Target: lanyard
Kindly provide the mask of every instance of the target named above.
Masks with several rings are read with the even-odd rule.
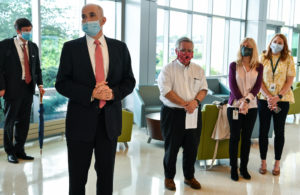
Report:
[[[274,69],[272,58],[270,58],[270,60],[272,68],[273,77],[273,81],[274,83],[274,78],[275,72],[277,68],[278,64],[280,60],[280,57],[279,57],[275,65],[275,67]]]

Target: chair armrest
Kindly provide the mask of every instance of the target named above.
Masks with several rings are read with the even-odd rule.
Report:
[[[133,109],[134,115],[134,121],[140,128],[142,125],[142,123],[145,112],[145,104],[142,98],[136,88],[134,91],[134,111]]]
[[[134,99],[135,103],[138,103],[140,105],[144,105],[145,104],[137,89],[135,89],[134,92]]]
[[[230,91],[224,84],[220,83],[218,84],[220,84],[220,88],[221,94],[225,94],[230,95]]]

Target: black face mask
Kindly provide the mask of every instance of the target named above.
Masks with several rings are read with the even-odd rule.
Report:
[[[241,48],[241,54],[243,57],[248,56],[252,56],[253,48],[249,48],[244,46]]]

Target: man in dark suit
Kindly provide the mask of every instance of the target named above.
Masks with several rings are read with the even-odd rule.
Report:
[[[40,66],[39,53],[37,45],[30,41],[32,26],[31,22],[25,18],[16,19],[15,27],[18,36],[8,39],[6,39],[0,42],[0,96],[4,96],[5,102],[4,111],[5,115],[4,132],[4,147],[8,157],[8,162],[14,163],[18,163],[18,158],[26,160],[33,160],[34,158],[25,154],[24,147],[29,129],[31,109],[33,99],[33,95],[35,92],[35,85],[38,85],[40,93],[44,94],[41,70]],[[15,135],[14,132],[14,126],[15,128]]]
[[[82,28],[86,36],[65,43],[62,50],[59,68],[55,87],[59,93],[69,98],[66,120],[66,132],[68,155],[69,179],[69,195],[81,194],[85,194],[85,186],[91,161],[93,150],[95,155],[95,169],[97,173],[97,194],[112,194],[113,188],[113,177],[117,138],[121,134],[122,116],[122,110],[121,100],[133,91],[135,84],[135,80],[132,72],[130,55],[126,45],[122,42],[112,39],[107,38],[103,34],[102,28],[106,21],[101,7],[94,4],[87,4],[82,9]]]

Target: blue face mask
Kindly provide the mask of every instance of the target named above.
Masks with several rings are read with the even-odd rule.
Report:
[[[272,53],[276,54],[277,53],[281,52],[283,49],[283,45],[272,42],[270,46],[270,47],[272,51]]]
[[[244,57],[248,56],[252,56],[253,50],[253,48],[249,48],[244,46],[242,46],[241,51],[241,55]]]
[[[97,35],[101,29],[101,27],[98,20],[96,21],[90,21],[82,24],[82,29],[87,35],[92,36],[92,37]]]
[[[30,32],[21,32],[22,37],[23,39],[28,41],[31,40],[32,36],[32,33]]]

